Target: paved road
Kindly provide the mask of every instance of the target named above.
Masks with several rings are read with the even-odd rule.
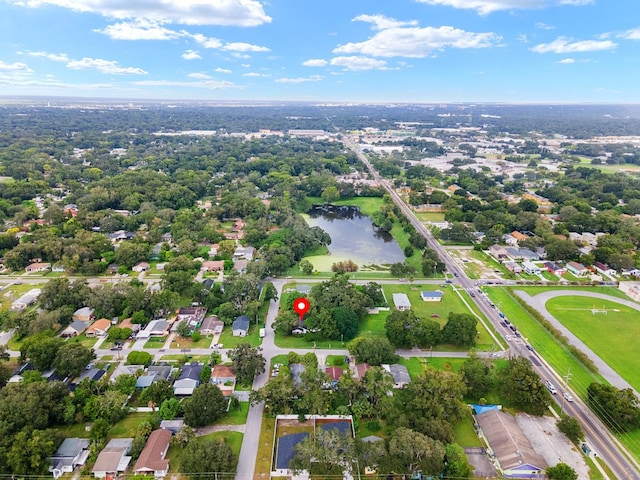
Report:
[[[640,480],[640,466],[610,432],[580,399],[576,398],[568,407],[568,411],[580,421],[586,435],[586,439],[612,471],[617,479]],[[402,211],[412,224],[427,240],[429,247],[435,250],[446,265],[448,272],[454,275],[454,281],[467,291],[476,287],[477,283],[469,279],[461,268],[448,254],[442,245],[437,242],[430,232],[415,216],[413,212],[402,200],[394,189],[377,172],[356,144],[345,135],[343,137],[345,145],[353,151],[368,169],[375,180],[383,186],[394,202]],[[533,354],[524,348],[522,343],[518,342],[510,348],[509,355],[523,356],[532,361],[532,367],[541,378],[554,378],[560,381],[561,377],[542,359],[532,358]],[[502,334],[499,324],[501,320],[497,312],[483,295],[477,295],[472,300],[494,326]],[[491,280],[494,284],[504,283]],[[557,399],[561,404],[564,400]]]
[[[549,312],[546,307],[547,301],[553,298],[564,296],[583,296],[592,299],[596,298],[611,301],[624,305],[640,312],[640,305],[634,302],[609,295],[591,292],[585,292],[577,290],[560,290],[544,292],[533,296],[523,291],[514,291],[517,295],[542,314],[547,321],[548,321],[568,339],[569,343],[574,345],[582,351],[594,362],[600,373],[609,383],[617,388],[623,389],[627,388],[632,389],[640,399],[640,393],[636,390],[583,342],[552,315]]]

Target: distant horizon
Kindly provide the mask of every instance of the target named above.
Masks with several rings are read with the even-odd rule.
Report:
[[[637,87],[637,60],[640,56],[640,20],[629,12],[637,11],[637,0],[401,0],[382,2],[328,0],[302,3],[298,0],[156,0],[124,2],[109,0],[0,0],[0,18],[5,19],[0,34],[0,88],[6,95],[27,95],[235,101],[278,101],[381,104],[398,103],[640,104],[640,91]]]
[[[97,102],[111,103],[128,102],[134,102],[152,104],[164,104],[177,103],[185,105],[204,104],[240,104],[250,107],[252,102],[265,105],[280,104],[290,104],[316,106],[357,106],[420,105],[439,107],[453,105],[475,106],[484,105],[562,106],[562,105],[573,106],[579,105],[590,106],[640,106],[640,102],[586,102],[554,101],[525,102],[507,101],[420,101],[413,102],[401,101],[340,101],[319,99],[314,100],[262,99],[214,99],[200,98],[110,97],[88,96],[54,95],[0,95],[0,106],[4,102],[17,104],[32,101],[40,101],[44,103],[54,101],[61,102],[80,102],[84,103]]]

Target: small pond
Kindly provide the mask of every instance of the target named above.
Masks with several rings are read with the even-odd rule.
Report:
[[[330,235],[332,242],[328,247],[330,255],[326,257],[325,265],[318,265],[319,257],[309,258],[318,270],[325,271],[330,270],[331,263],[343,260],[353,260],[360,268],[370,265],[382,266],[404,261],[405,257],[401,248],[392,236],[387,232],[382,231],[376,227],[368,216],[362,214],[358,207],[350,206],[315,206],[305,217],[310,226],[319,226]],[[329,268],[325,268],[328,261]]]

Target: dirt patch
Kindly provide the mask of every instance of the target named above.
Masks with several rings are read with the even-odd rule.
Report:
[[[503,277],[499,272],[495,272],[493,266],[476,258],[472,254],[474,250],[470,247],[448,247],[446,250],[454,260],[465,272],[469,278],[480,279],[478,278],[489,279],[502,279]]]
[[[556,419],[553,417],[535,417],[524,414],[516,415],[516,421],[529,440],[535,451],[543,457],[550,467],[562,462],[571,466],[578,474],[578,480],[587,480],[590,478],[589,473],[589,469],[579,449],[564,436],[558,429],[556,425]]]

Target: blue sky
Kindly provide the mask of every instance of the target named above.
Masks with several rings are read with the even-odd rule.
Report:
[[[640,5],[637,0],[145,0],[0,0],[0,95],[31,95],[223,100],[284,100],[357,102],[640,102],[638,75],[640,66]]]

